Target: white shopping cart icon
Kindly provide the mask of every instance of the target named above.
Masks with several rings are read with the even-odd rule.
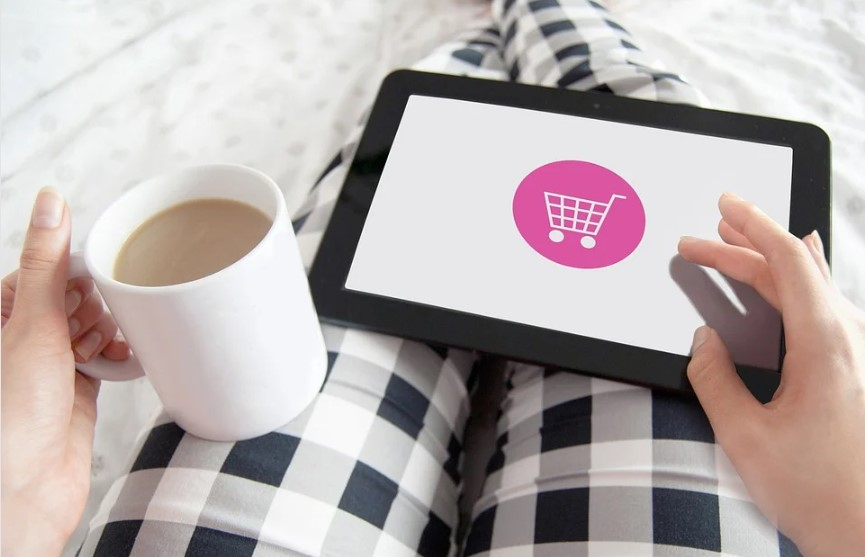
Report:
[[[607,202],[596,201],[549,192],[544,192],[550,228],[549,239],[557,243],[564,239],[564,231],[581,234],[580,243],[584,248],[590,249],[596,246],[596,241],[594,237],[598,234],[615,199],[627,199],[623,195],[613,194]]]

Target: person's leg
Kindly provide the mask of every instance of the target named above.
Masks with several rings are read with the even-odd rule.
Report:
[[[391,554],[450,555],[455,551],[463,433],[468,412],[474,357],[466,352],[442,350],[402,339],[326,325],[324,329],[329,356],[328,377],[319,396],[304,413],[278,431],[239,443],[212,443],[188,435],[163,415],[146,435],[130,472],[112,486],[92,524],[81,555],[254,555],[259,556],[303,554],[356,555]],[[333,159],[294,221],[306,265],[312,261],[350,162],[360,127],[346,147]],[[497,33],[487,30],[474,32],[443,47],[421,63],[424,69],[504,79],[498,54]]]
[[[473,356],[462,352],[435,352],[427,346],[390,337],[325,326],[330,365],[328,380],[314,402],[297,418],[276,431],[252,440],[233,443],[213,443],[191,436],[163,416],[149,432],[128,474],[113,485],[92,523],[81,555],[280,555],[292,550],[303,554],[368,555],[378,551],[410,551],[425,555],[448,555],[456,525],[462,432],[468,411],[467,387]]]
[[[714,437],[705,415],[695,399],[533,366],[513,364],[498,426],[497,449],[491,459],[483,491],[473,510],[473,520],[464,548],[464,555],[704,555],[714,552],[745,556],[796,555],[796,548],[759,513]],[[512,79],[583,90],[592,90],[661,101],[698,104],[701,96],[682,79],[656,67],[601,4],[586,0],[495,0],[493,9],[503,32],[503,57]]]
[[[768,522],[753,503],[722,450],[715,443],[711,428],[697,400],[634,386],[526,365],[516,365],[509,380],[498,426],[497,449],[491,459],[483,492],[474,509],[474,516],[463,555],[511,555],[531,547],[534,555],[657,555],[695,556],[721,552],[740,556],[798,555],[797,549]]]
[[[583,0],[493,0],[493,14],[502,35],[502,57],[510,78],[515,81],[587,91],[605,92],[633,98],[700,105],[705,103],[705,98],[679,76],[664,69],[661,63],[644,52],[601,1]]]

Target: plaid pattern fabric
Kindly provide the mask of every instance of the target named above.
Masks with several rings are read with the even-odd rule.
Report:
[[[719,554],[752,557],[799,555],[795,547],[760,514],[714,437],[705,415],[695,400],[624,384],[524,365],[514,365],[498,426],[497,448],[489,464],[486,484],[474,510],[474,519],[465,544],[464,555],[574,555],[693,556]]]
[[[355,555],[392,554],[451,555],[456,522],[462,433],[468,412],[467,385],[474,358],[466,352],[437,353],[427,346],[390,337],[333,327],[323,328],[330,358],[327,382],[314,403],[292,422],[265,436],[236,443],[214,443],[189,435],[163,415],[149,432],[129,473],[114,484],[91,523],[91,532],[82,549],[83,555],[250,555],[261,556],[302,554]]]
[[[502,59],[510,79],[515,81],[587,91],[596,91],[648,100],[700,105],[706,104],[706,99],[676,74],[666,71],[660,61],[648,56],[611,13],[599,2],[587,0],[497,0],[493,2],[493,18],[503,37]]]
[[[163,415],[145,437],[129,474],[118,480],[105,498],[80,553],[84,555],[450,555],[458,552],[456,533],[463,432],[474,374],[472,356],[389,337],[325,326],[329,358],[328,378],[319,397],[302,415],[276,432],[240,443],[212,443],[187,435]],[[465,555],[752,555],[796,555],[798,550],[759,514],[711,433],[702,411],[695,402],[626,385],[514,364],[498,427],[498,444],[462,550]],[[493,26],[456,38],[416,65],[415,69],[597,91],[670,102],[705,104],[695,90],[648,58],[602,4],[588,0],[494,0],[492,10]],[[309,268],[329,219],[362,130],[362,121],[319,179],[294,222],[305,265]]]

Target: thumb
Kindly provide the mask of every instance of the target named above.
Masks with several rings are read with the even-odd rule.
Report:
[[[688,377],[720,443],[730,453],[729,443],[737,437],[737,433],[745,431],[741,424],[747,423],[754,424],[756,414],[763,407],[749,391],[737,373],[726,346],[716,331],[706,326],[697,329],[694,336],[691,359],[687,369]]]
[[[45,187],[39,192],[34,205],[29,226],[20,258],[20,268],[17,281],[14,306],[12,316],[20,313],[40,319],[53,314],[65,316],[64,298],[67,281],[71,227],[71,220],[66,203],[58,191],[50,187]]]

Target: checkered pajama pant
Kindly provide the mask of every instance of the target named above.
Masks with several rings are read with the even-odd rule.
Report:
[[[329,356],[328,376],[320,395],[303,414],[277,431],[255,439],[234,443],[211,443],[187,434],[163,415],[143,438],[130,472],[110,487],[79,554],[104,556],[227,555],[504,555],[799,555],[796,547],[761,516],[720,448],[697,401],[628,385],[515,363],[509,365],[506,395],[500,410],[496,447],[465,538],[456,540],[464,428],[470,412],[470,394],[478,374],[475,358],[467,353],[355,330],[324,326]],[[417,64],[416,69],[595,91],[659,101],[701,104],[701,96],[689,85],[648,57],[602,4],[589,0],[494,0],[491,25],[448,43]],[[358,127],[342,151],[332,160],[294,221],[306,266],[311,263],[343,181],[362,127]]]

